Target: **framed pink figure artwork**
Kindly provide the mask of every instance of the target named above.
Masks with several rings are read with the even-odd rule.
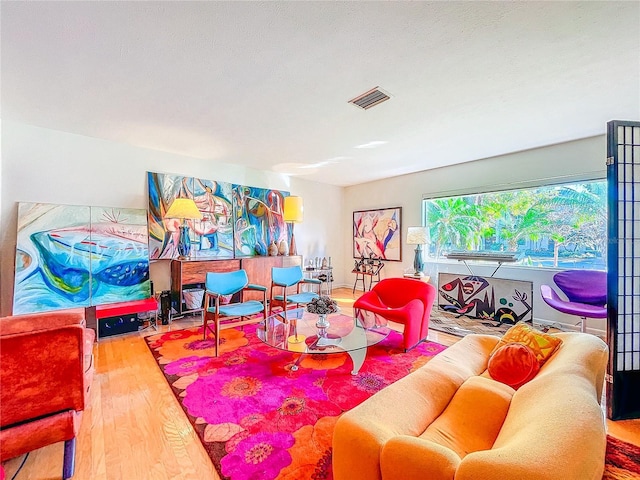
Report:
[[[392,261],[402,261],[401,226],[402,206],[384,209],[353,211],[353,258],[375,258]]]

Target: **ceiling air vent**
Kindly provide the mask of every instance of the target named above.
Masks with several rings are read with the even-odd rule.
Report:
[[[387,100],[390,99],[390,96],[378,87],[374,87],[374,88],[350,100],[348,103],[351,103],[361,108],[366,110]]]

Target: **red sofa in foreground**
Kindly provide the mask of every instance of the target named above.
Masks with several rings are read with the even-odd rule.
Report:
[[[85,327],[85,309],[67,310],[0,318],[0,462],[50,444],[64,441],[63,478],[67,479],[73,476],[75,465],[75,444],[83,410],[89,405],[89,391],[93,374],[93,364],[92,349],[95,336],[94,331]]]
[[[390,278],[384,279],[374,285],[373,289],[365,293],[354,302],[354,308],[369,311],[380,315],[388,320],[404,325],[403,338],[403,349],[408,350],[427,338],[431,310],[437,294],[436,288],[430,284],[419,280],[401,277],[403,278]]]

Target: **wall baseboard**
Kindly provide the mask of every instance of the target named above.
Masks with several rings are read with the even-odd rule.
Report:
[[[555,328],[564,332],[579,332],[581,331],[579,323],[575,325],[563,323],[555,321],[551,321],[543,319],[535,318],[534,317],[533,322],[534,326],[546,326],[550,327]],[[587,328],[586,333],[592,334],[601,338],[604,340],[606,339],[606,331],[604,330],[592,328]]]

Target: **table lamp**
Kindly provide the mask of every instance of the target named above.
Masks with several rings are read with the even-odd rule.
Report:
[[[407,244],[412,245],[416,245],[414,261],[414,276],[423,276],[423,272],[424,264],[422,258],[422,246],[428,242],[428,231],[427,227],[408,227],[407,238]]]
[[[289,251],[289,255],[297,255],[294,233],[294,224],[303,222],[303,201],[302,197],[296,196],[289,196],[284,198],[283,217],[285,222],[289,223],[291,232]]]
[[[178,246],[179,259],[184,260],[189,257],[191,250],[191,242],[189,236],[189,227],[186,222],[186,219],[202,219],[202,215],[192,198],[176,198],[164,216],[165,219],[181,219],[182,223],[180,227]]]

